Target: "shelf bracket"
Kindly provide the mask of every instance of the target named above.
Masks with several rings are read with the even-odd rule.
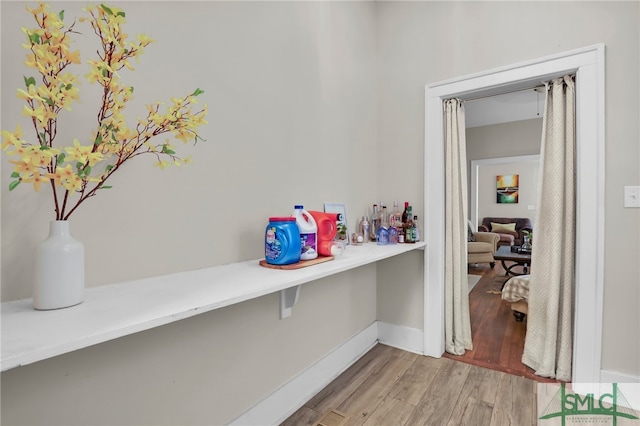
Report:
[[[301,285],[297,285],[280,291],[280,320],[291,316],[292,312],[292,307],[297,303],[299,298],[300,290]]]

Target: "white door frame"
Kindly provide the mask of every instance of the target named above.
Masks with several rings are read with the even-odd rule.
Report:
[[[549,79],[571,73],[576,73],[577,200],[576,211],[576,265],[575,314],[572,383],[599,383],[601,370],[604,246],[604,152],[605,134],[604,105],[605,77],[604,44],[588,47],[426,86],[425,93],[425,240],[427,244],[425,253],[424,294],[424,354],[440,358],[444,352],[444,203],[445,199],[444,170],[443,101],[451,97],[466,98],[503,93],[511,90],[531,87]]]

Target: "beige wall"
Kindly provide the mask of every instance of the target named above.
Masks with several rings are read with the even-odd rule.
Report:
[[[528,206],[537,204],[538,169],[539,163],[523,163],[507,164],[498,165],[483,165],[479,167],[478,192],[478,225],[486,217],[529,217],[534,223],[536,210],[530,210]],[[471,161],[476,160],[510,157],[539,154],[541,141],[542,127],[542,118],[471,128],[466,129],[469,192],[471,197]],[[500,174],[520,174],[520,181],[519,202],[515,204],[496,204],[495,176]],[[468,205],[471,206],[471,198]]]
[[[424,253],[421,249],[405,255],[387,259],[377,264],[377,275],[378,281],[386,284],[378,286],[377,319],[392,324],[397,324],[416,329],[422,330],[424,324],[422,303],[415,302],[423,300],[423,260]]]
[[[155,159],[142,157],[124,165],[110,184],[114,187],[89,200],[72,216],[71,233],[85,245],[88,287],[263,257],[264,232],[269,216],[290,214],[295,204],[322,211],[324,202],[344,202],[352,225],[375,198],[376,155],[375,28],[373,3],[267,3],[221,2],[155,3],[133,2],[124,4],[131,37],[142,31],[156,40],[143,54],[135,72],[121,73],[135,89],[130,115],[133,119],[144,111],[145,103],[191,93],[197,86],[206,91],[199,101],[209,104],[209,124],[201,130],[206,142],[179,146],[180,152],[193,157],[193,165],[161,171],[151,165]],[[48,191],[36,195],[26,184],[9,194],[4,184],[2,190],[2,300],[30,297],[33,275],[31,260],[32,247],[46,236],[54,207]],[[20,25],[30,24],[22,2],[2,2],[2,126],[12,129],[20,120],[26,133],[29,128],[14,92],[23,85],[24,67],[15,65],[24,61]],[[95,123],[97,93],[84,81],[80,93],[89,93],[74,109],[74,119],[61,124],[59,139],[88,136]],[[76,44],[84,53],[97,50],[86,24],[77,26],[85,34]],[[56,3],[69,20],[81,13],[81,3]]]
[[[483,217],[530,218],[533,224],[535,221],[535,207],[537,202],[538,174],[538,163],[507,163],[496,165],[486,165],[479,167],[478,178],[478,224],[482,224]],[[510,204],[499,204],[496,200],[496,175],[511,175],[513,174],[519,175],[519,195],[518,203]]]
[[[467,155],[467,159],[469,163],[473,160],[530,155],[539,154],[540,152],[542,129],[542,118],[492,125],[470,128],[466,128]]]
[[[2,373],[2,425],[188,425],[221,425],[229,422],[368,325],[375,319],[375,265],[366,267],[304,285],[292,316],[284,320],[278,318],[278,293],[136,334]]]
[[[424,121],[424,89],[425,85],[550,55],[602,42],[606,45],[606,111],[605,184],[606,198],[605,215],[604,304],[602,369],[640,376],[640,312],[637,308],[640,298],[640,210],[623,208],[623,186],[640,184],[639,84],[640,66],[639,2],[596,2],[378,2],[378,70],[379,150],[392,146],[398,152],[415,154],[403,157],[402,174],[406,179],[400,190],[405,198],[422,202],[423,183]],[[378,175],[380,197],[385,198],[398,191],[393,179],[398,175],[397,170],[387,169]],[[393,281],[378,282],[379,306],[387,302],[381,295],[392,294]],[[405,297],[397,293],[389,297],[392,301]],[[406,308],[419,315],[418,309]],[[418,305],[423,302],[415,298],[414,303]],[[431,141],[427,141],[427,156]],[[430,204],[428,208],[442,208]],[[406,322],[413,324],[417,318]]]
[[[376,59],[375,4],[367,3],[126,2],[129,35],[142,31],[158,41],[146,49],[135,73],[122,73],[135,88],[132,118],[150,101],[191,93],[197,86],[206,91],[200,100],[210,107],[209,125],[201,130],[208,142],[179,147],[194,157],[192,166],[161,171],[151,166],[152,159],[130,162],[113,181],[113,188],[88,201],[72,218],[72,234],[84,243],[87,259],[87,286],[95,286],[263,257],[264,232],[269,216],[290,214],[297,203],[322,211],[324,202],[344,202],[351,222],[376,199]],[[272,295],[2,374],[2,424],[221,424],[231,420],[376,320],[376,268],[372,265],[302,286],[300,300],[289,319],[278,320],[278,295]],[[2,300],[31,297],[33,246],[45,237],[52,214],[51,198],[45,190],[37,195],[26,186],[8,194],[7,158],[2,155]],[[2,57],[2,128],[12,128],[19,119],[28,130],[14,92],[23,85],[22,26],[30,24],[22,2],[0,2]],[[87,135],[95,120],[94,97],[87,96],[73,110],[80,117],[64,122],[65,135]],[[83,2],[55,3],[69,21],[80,14]],[[76,45],[84,52],[95,51],[87,25],[76,25],[83,33]],[[85,81],[80,90],[92,91]]]
[[[320,210],[324,201],[345,202],[351,223],[375,200],[409,200],[423,217],[424,85],[600,42],[607,44],[606,253],[603,368],[640,376],[639,300],[638,239],[628,236],[640,234],[638,210],[622,209],[622,185],[639,184],[638,79],[638,2],[483,3],[477,2],[282,2],[126,2],[130,33],[145,32],[155,38],[131,78],[140,110],[144,102],[190,92],[197,86],[207,91],[201,101],[209,103],[211,124],[202,131],[208,142],[185,148],[194,155],[193,166],[160,172],[143,160],[122,170],[111,190],[90,201],[73,219],[72,231],[87,250],[87,285],[93,286],[261,257],[263,233],[269,215],[287,214],[295,202]],[[375,288],[378,267],[370,266],[304,286],[292,318],[277,320],[278,299],[273,295],[2,374],[2,424],[102,423],[106,424],[219,423],[229,421],[376,319],[418,328],[423,319],[421,279],[407,277],[422,271],[422,257],[415,254],[383,262],[385,271]],[[32,246],[45,237],[52,204],[46,193],[35,195],[24,187],[10,195],[2,179],[2,299],[7,300],[30,296]],[[13,94],[22,81],[20,27],[28,21],[20,3],[0,2],[2,57],[2,127],[12,127],[21,115]],[[93,114],[89,100],[74,109],[82,115],[64,127],[80,134],[92,128]],[[79,13],[81,2],[56,3],[69,19]],[[3,156],[2,177],[9,175]]]

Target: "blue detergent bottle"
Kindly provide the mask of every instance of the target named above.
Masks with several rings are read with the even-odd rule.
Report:
[[[294,217],[270,217],[265,232],[265,259],[269,264],[280,265],[294,264],[300,261],[301,249],[301,240],[298,226]]]

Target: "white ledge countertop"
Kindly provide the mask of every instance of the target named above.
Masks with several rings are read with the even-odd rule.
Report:
[[[414,250],[424,248],[426,243],[420,242],[413,244],[404,244],[381,246],[371,242],[360,246],[348,245],[343,254],[330,261],[294,270],[280,270],[262,267],[257,260],[248,261],[85,289],[84,302],[69,308],[47,311],[35,311],[32,306],[32,299],[24,299],[1,304],[2,345],[1,350],[1,372],[121,337],[191,317],[203,313],[256,298]]]

